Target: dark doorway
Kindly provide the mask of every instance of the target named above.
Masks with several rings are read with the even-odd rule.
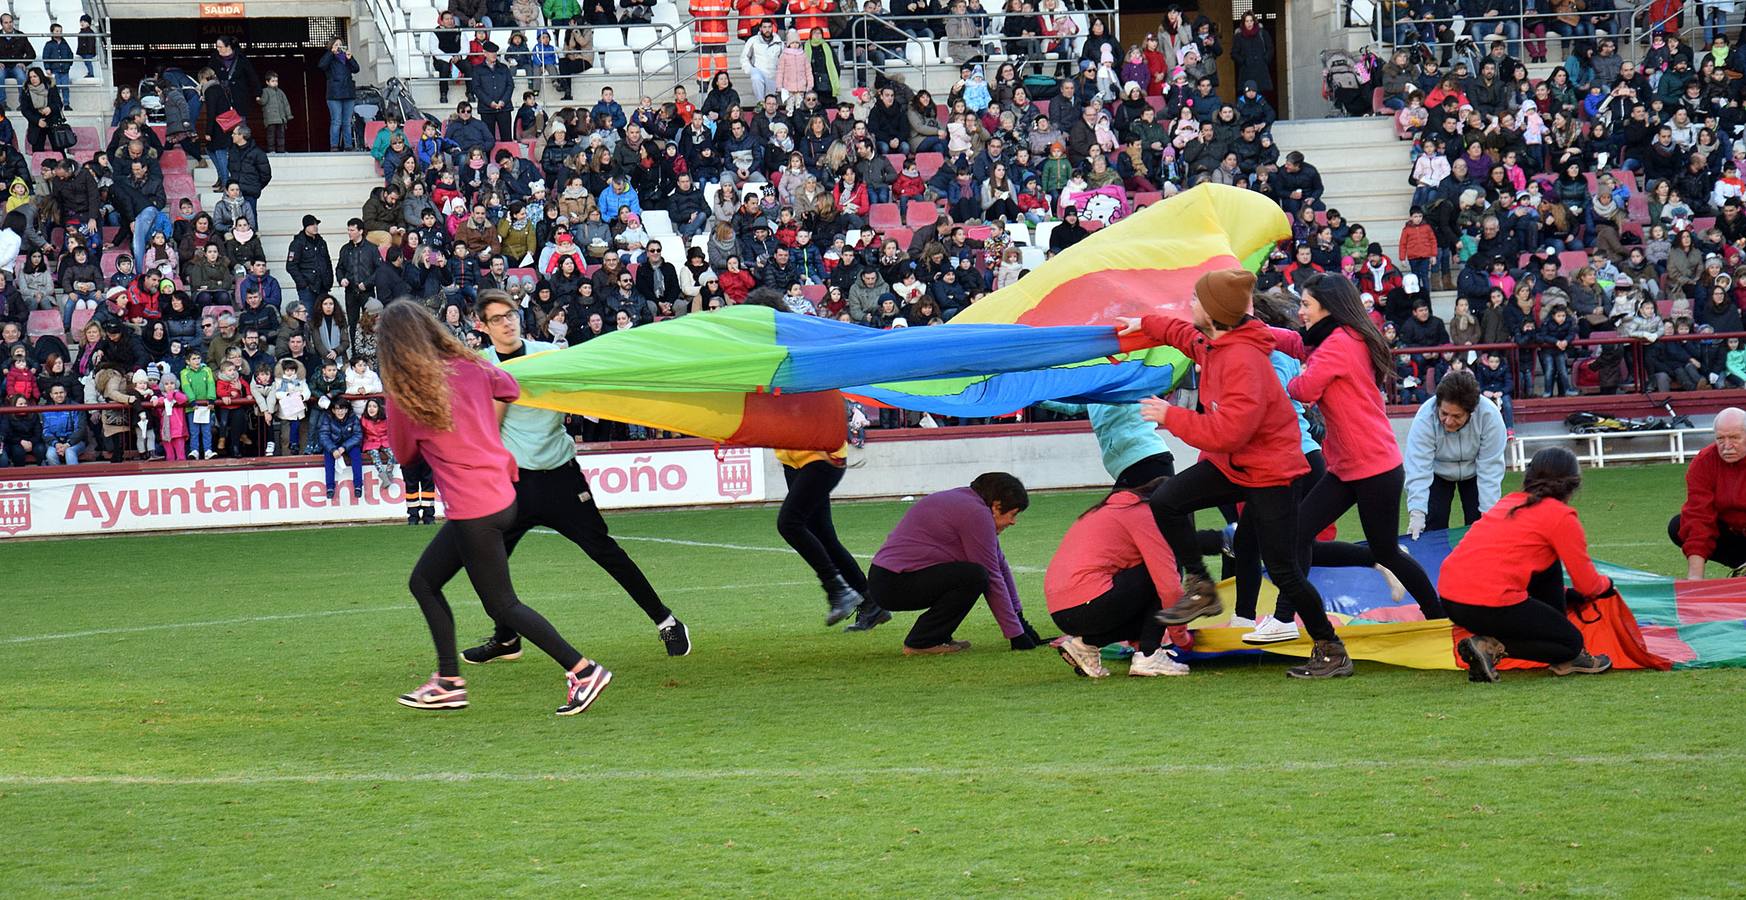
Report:
[[[1286,59],[1286,38],[1284,12],[1285,0],[1234,0],[1226,5],[1207,0],[1122,0],[1120,17],[1119,38],[1123,47],[1141,43],[1146,35],[1159,27],[1167,10],[1174,5],[1182,10],[1185,19],[1191,24],[1204,15],[1211,23],[1223,49],[1218,61],[1219,93],[1226,101],[1234,103],[1240,91],[1230,53],[1235,24],[1245,12],[1254,12],[1273,40],[1274,50],[1272,69],[1275,91],[1267,95],[1277,110],[1285,110],[1286,79],[1289,74],[1283,66]]]
[[[174,65],[193,77],[213,57],[212,42],[222,35],[236,38],[240,48],[264,81],[269,71],[278,74],[280,88],[288,97],[294,115],[286,130],[288,151],[326,151],[328,124],[324,79],[315,67],[333,38],[344,33],[344,21],[329,16],[306,19],[255,18],[232,20],[172,19],[117,19],[112,22],[116,37],[115,76],[117,84],[134,84]],[[265,131],[258,109],[248,121],[258,140],[264,143]],[[205,123],[196,123],[200,133],[206,134]]]

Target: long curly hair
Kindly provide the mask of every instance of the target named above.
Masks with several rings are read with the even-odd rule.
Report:
[[[420,424],[442,431],[453,429],[448,364],[451,359],[483,365],[482,361],[438,321],[422,304],[408,301],[390,302],[383,310],[377,325],[378,363],[385,391],[403,413]]]

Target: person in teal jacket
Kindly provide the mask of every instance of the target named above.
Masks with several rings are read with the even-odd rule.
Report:
[[[1104,467],[1114,480],[1116,489],[1137,487],[1159,477],[1174,475],[1173,458],[1157,426],[1141,417],[1139,404],[1075,404],[1047,401],[1037,405],[1050,411],[1066,415],[1087,415],[1100,448]]]

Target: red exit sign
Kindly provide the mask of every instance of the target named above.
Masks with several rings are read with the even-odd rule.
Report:
[[[245,8],[243,2],[200,2],[199,7],[199,18],[245,18]]]

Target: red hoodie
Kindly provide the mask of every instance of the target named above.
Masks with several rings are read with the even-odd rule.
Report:
[[[1403,465],[1392,425],[1385,412],[1382,394],[1375,384],[1367,346],[1349,327],[1340,326],[1309,354],[1303,373],[1288,384],[1289,397],[1305,404],[1317,404],[1326,421],[1327,433],[1322,444],[1328,472],[1348,482],[1380,474]]]
[[[1461,604],[1493,607],[1513,605],[1527,600],[1527,586],[1532,575],[1560,561],[1576,591],[1589,598],[1599,597],[1608,591],[1611,583],[1596,570],[1588,554],[1585,534],[1574,508],[1551,498],[1523,508],[1529,494],[1518,492],[1505,496],[1470,528],[1442,565],[1438,587],[1440,596]]]
[[[1178,349],[1202,367],[1200,398],[1205,414],[1172,405],[1167,411],[1163,427],[1201,451],[1201,455],[1235,484],[1247,487],[1285,486],[1310,469],[1302,452],[1295,413],[1267,358],[1275,343],[1264,324],[1251,319],[1213,342],[1186,321],[1172,317],[1148,316],[1141,321],[1147,336]]]
[[[1704,448],[1693,460],[1686,475],[1687,497],[1681,510],[1680,531],[1680,544],[1685,555],[1709,558],[1715,550],[1720,528],[1724,527],[1733,532],[1746,532],[1746,463],[1730,464],[1722,460],[1713,444]]]

